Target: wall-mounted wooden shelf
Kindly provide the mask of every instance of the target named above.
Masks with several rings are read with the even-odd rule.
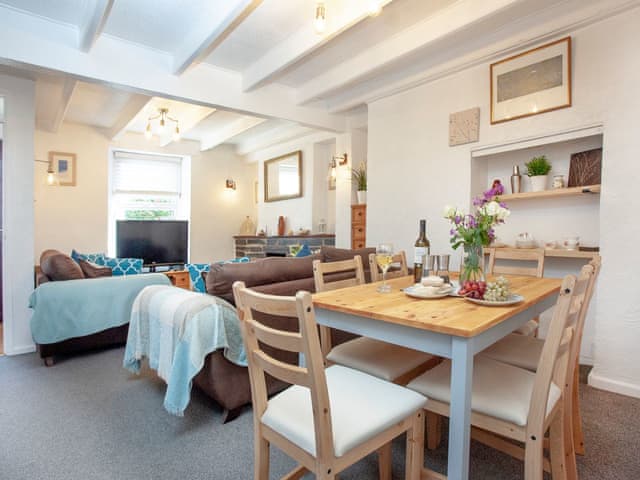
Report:
[[[506,202],[516,200],[520,200],[542,198],[554,198],[572,196],[576,196],[588,194],[599,194],[601,190],[601,185],[591,185],[589,186],[583,186],[546,190],[538,192],[526,192],[514,194],[508,194],[500,196],[500,200]]]
[[[574,250],[560,249],[545,249],[545,257],[565,258],[569,258],[590,259],[595,255],[599,254],[599,252],[587,251]],[[506,246],[508,247],[495,247],[500,249],[521,250],[525,249],[515,249],[517,248]],[[485,255],[489,253],[485,251]]]

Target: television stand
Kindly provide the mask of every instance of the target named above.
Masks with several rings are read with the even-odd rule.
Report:
[[[171,282],[173,286],[190,290],[190,276],[188,270],[171,270],[162,272],[164,274],[168,277]]]

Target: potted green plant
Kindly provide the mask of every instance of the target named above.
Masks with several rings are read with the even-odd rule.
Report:
[[[352,171],[352,177],[353,181],[357,186],[357,198],[358,204],[362,204],[366,203],[367,177],[366,162],[362,161],[364,162],[360,162],[359,166]]]
[[[548,174],[552,168],[545,155],[540,155],[542,156],[533,157],[529,162],[525,163],[527,170],[527,174],[530,178],[531,182],[531,190],[534,192],[545,191],[548,179]]]

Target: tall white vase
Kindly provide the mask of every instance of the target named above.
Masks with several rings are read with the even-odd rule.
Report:
[[[357,191],[357,203],[360,204],[366,204],[366,196],[367,192],[365,191]]]

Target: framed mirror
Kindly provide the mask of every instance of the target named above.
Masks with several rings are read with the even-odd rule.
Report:
[[[296,151],[264,162],[264,201],[269,202],[297,198],[302,196],[302,156],[301,151]]]

